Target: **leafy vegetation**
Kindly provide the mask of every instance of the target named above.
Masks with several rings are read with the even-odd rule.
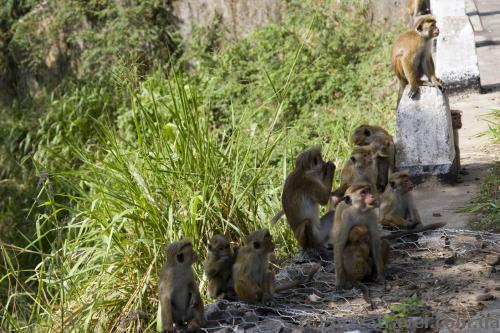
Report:
[[[488,174],[481,185],[480,193],[472,199],[472,204],[464,208],[463,211],[467,212],[476,213],[474,219],[470,221],[470,226],[475,229],[492,231],[496,232],[500,232],[500,165],[498,162],[492,166]],[[488,116],[489,128],[484,134],[489,136],[497,145],[500,143],[500,110],[493,110]]]
[[[387,59],[393,35],[366,22],[366,8],[347,2],[319,4],[315,2],[289,1],[283,24],[264,26],[240,41],[230,41],[217,21],[211,29],[198,31],[190,42],[179,46],[176,60],[153,52],[146,61],[133,52],[127,58],[115,61],[124,48],[141,49],[132,38],[119,45],[89,44],[87,57],[78,58],[78,69],[89,68],[96,72],[97,78],[75,74],[73,79],[64,81],[53,93],[44,92],[30,103],[20,102],[8,111],[9,120],[25,119],[17,129],[14,125],[1,146],[11,154],[5,164],[22,165],[27,176],[23,177],[14,165],[3,177],[15,175],[12,186],[27,186],[13,194],[4,186],[7,196],[25,196],[24,210],[17,209],[14,203],[1,208],[14,213],[10,220],[0,220],[0,225],[11,226],[17,218],[29,216],[30,226],[23,228],[23,241],[0,243],[3,275],[0,279],[0,292],[7,301],[2,307],[1,327],[6,330],[41,331],[57,330],[107,332],[118,329],[151,329],[155,327],[157,277],[163,258],[162,248],[172,240],[190,236],[199,252],[204,253],[206,240],[216,232],[226,233],[234,242],[255,228],[270,227],[281,255],[296,251],[293,238],[283,222],[271,227],[267,221],[280,209],[280,190],[298,152],[310,145],[321,145],[325,155],[340,167],[350,150],[349,135],[354,127],[364,122],[382,125],[392,130],[395,93]],[[106,26],[115,34],[123,25],[110,26],[123,12],[106,15],[111,8],[97,8],[101,2],[93,2],[93,13],[80,6],[67,15],[76,20],[95,14],[97,24],[83,30],[98,38]],[[160,2],[152,1],[143,3],[147,12]],[[36,114],[42,104],[42,115],[34,121],[28,115]],[[134,11],[127,18],[141,17]],[[105,55],[93,59],[94,52]]]
[[[404,299],[401,303],[389,305],[390,313],[385,315],[381,325],[386,332],[408,332],[410,327],[408,321],[409,317],[414,316],[420,315],[424,307],[424,302],[415,294],[411,296]]]

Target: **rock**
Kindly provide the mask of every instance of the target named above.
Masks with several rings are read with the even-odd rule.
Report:
[[[280,332],[284,330],[285,325],[280,320],[276,319],[264,319],[264,320],[258,323],[257,326],[253,327],[249,329],[245,329],[245,333],[269,332]]]
[[[431,215],[434,217],[441,217],[442,215],[442,214],[438,212],[435,212]]]
[[[479,71],[475,45],[474,33],[468,17],[462,14],[461,16],[452,16],[448,15],[439,18],[437,25],[440,29],[440,34],[437,38],[435,63],[436,71],[436,76],[444,82],[447,92],[470,90],[478,91],[480,86],[479,77]],[[447,6],[450,10],[454,5]]]
[[[398,169],[408,170],[412,176],[431,175],[450,176],[453,172],[455,154],[450,111],[447,97],[437,88],[425,86],[419,87],[419,93],[413,100],[408,97],[409,85],[404,91],[397,110],[396,145],[396,165]]]
[[[447,16],[465,16],[465,0],[430,0],[431,12],[435,16],[438,21],[438,27],[441,28],[439,24],[442,17]]]
[[[483,293],[485,294],[481,294],[476,297],[476,301],[488,301],[496,299],[494,298],[496,297],[489,293]]]
[[[500,264],[500,256],[498,255],[486,255],[485,260],[485,261],[488,265],[495,266]]]

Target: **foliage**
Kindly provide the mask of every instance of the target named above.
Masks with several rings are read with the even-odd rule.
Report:
[[[384,327],[384,331],[389,332],[407,332],[409,328],[408,321],[408,317],[419,315],[425,303],[415,294],[411,296],[404,299],[401,303],[395,304],[390,305],[389,308],[391,312],[385,315],[383,321],[381,322],[381,326]]]
[[[290,1],[283,24],[265,26],[239,41],[228,41],[220,25],[207,32],[202,29],[192,42],[181,46],[185,52],[180,61],[171,67],[158,64],[155,71],[145,74],[134,54],[106,69],[108,56],[92,58],[90,54],[107,50],[104,44],[90,43],[79,69],[86,60],[97,77],[67,81],[62,89],[42,96],[43,114],[24,158],[34,162],[32,168],[40,173],[33,234],[26,235],[29,244],[22,247],[0,246],[5,274],[0,281],[7,295],[0,326],[8,330],[46,331],[50,330],[107,332],[115,330],[152,329],[155,323],[157,273],[163,260],[162,246],[183,236],[191,237],[199,253],[204,255],[206,240],[215,232],[226,233],[234,242],[255,228],[270,227],[280,255],[292,253],[297,249],[284,220],[272,227],[267,221],[280,209],[280,190],[298,152],[314,144],[322,145],[325,156],[340,167],[350,151],[349,135],[354,127],[365,122],[382,125],[392,130],[395,95],[387,59],[392,35],[365,21],[364,8],[344,2],[305,5],[298,1]],[[99,21],[108,2],[91,2],[96,23],[89,28],[98,36],[107,24]],[[77,6],[73,18],[90,20],[87,7]],[[30,255],[37,263],[25,267],[20,259]],[[197,266],[203,289],[204,281]]]
[[[480,193],[473,197],[471,204],[461,210],[465,212],[476,213],[470,222],[470,226],[475,229],[492,231],[496,232],[500,232],[500,165],[497,161],[491,168],[481,185]],[[486,120],[489,122],[489,129],[482,135],[487,135],[495,142],[493,149],[500,143],[500,109],[491,111]]]

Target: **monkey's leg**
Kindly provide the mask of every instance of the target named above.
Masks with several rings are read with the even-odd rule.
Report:
[[[244,278],[237,281],[235,281],[235,290],[238,296],[241,300],[250,304],[254,304],[260,302],[262,298],[264,292],[262,288],[249,276],[245,276]]]
[[[264,290],[262,296],[262,302],[266,303],[267,302],[272,299],[273,296],[275,291],[275,276],[273,272],[269,271],[265,273],[264,280],[264,284],[263,288]]]
[[[315,248],[316,244],[313,233],[313,228],[311,220],[307,219],[303,220],[301,224],[294,230],[294,234],[301,247],[305,249],[311,248]]]
[[[203,326],[205,321],[204,318],[204,307],[203,302],[198,292],[197,291],[195,296],[196,300],[194,306],[192,309],[193,313],[193,319],[189,322],[188,327],[188,331],[191,332],[197,331]]]
[[[172,307],[170,300],[168,299],[163,298],[161,302],[161,313],[162,329],[162,333],[166,332],[171,333],[169,332],[174,332],[173,324]]]
[[[414,70],[412,66],[412,62],[411,59],[401,58],[400,62],[401,60],[403,70],[405,77],[408,82],[410,86],[410,90],[408,94],[408,96],[412,99],[417,95],[418,91],[418,84],[417,79],[415,76]]]

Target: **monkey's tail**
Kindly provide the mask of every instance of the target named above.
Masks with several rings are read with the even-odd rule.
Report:
[[[443,227],[448,223],[444,222],[440,222],[438,223],[434,223],[420,226],[414,229],[395,232],[387,235],[382,236],[382,240],[383,239],[391,240],[400,238],[409,235],[419,233],[426,231],[435,230]]]
[[[299,280],[286,282],[281,284],[275,288],[275,292],[279,293],[280,292],[288,290],[297,286],[303,284],[310,282],[313,278],[316,273],[318,272],[321,267],[320,263],[315,263],[312,268],[308,275]]]
[[[363,296],[365,300],[370,306],[371,310],[375,309],[374,308],[374,306],[372,302],[369,289],[363,283],[356,281],[353,282],[354,287],[355,287],[361,290],[363,294]]]
[[[274,215],[275,216],[271,219],[271,223],[273,224],[276,224],[285,214],[283,210],[281,210],[281,211]]]

